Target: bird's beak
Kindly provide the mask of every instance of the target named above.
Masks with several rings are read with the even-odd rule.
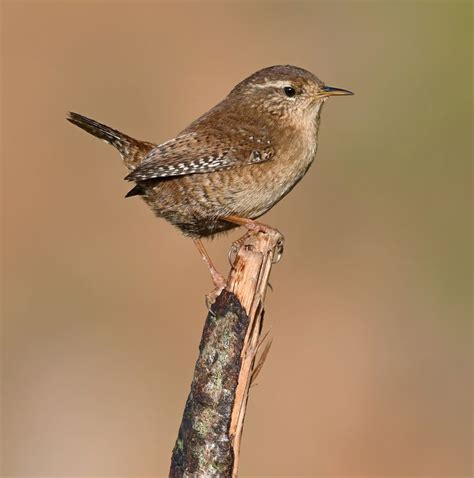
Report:
[[[333,87],[329,86],[325,86],[321,89],[322,95],[323,96],[334,96],[349,95],[353,95],[354,93],[350,91],[343,89]]]

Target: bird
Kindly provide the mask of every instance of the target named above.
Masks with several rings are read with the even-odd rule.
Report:
[[[276,65],[261,69],[238,83],[222,101],[198,118],[173,138],[161,144],[139,140],[78,113],[69,112],[67,120],[116,148],[129,172],[125,179],[136,184],[125,197],[140,196],[157,216],[165,219],[193,240],[201,256],[208,267],[217,292],[226,286],[226,281],[215,267],[201,240],[240,226],[256,231],[266,231],[270,227],[256,221],[290,192],[303,177],[315,159],[318,146],[318,135],[322,107],[330,96],[354,95],[351,91],[328,86],[312,73],[302,68],[290,65]]]

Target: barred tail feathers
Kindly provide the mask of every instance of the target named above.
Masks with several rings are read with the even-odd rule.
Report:
[[[121,154],[126,165],[129,169],[133,169],[141,162],[143,158],[155,145],[151,143],[139,141],[120,132],[106,125],[74,112],[69,112],[67,119],[68,121],[96,137],[105,141],[115,147]]]

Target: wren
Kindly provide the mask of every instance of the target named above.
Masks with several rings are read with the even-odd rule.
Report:
[[[346,90],[327,86],[313,74],[301,68],[287,65],[269,67],[258,71],[236,85],[226,98],[193,122],[174,138],[159,145],[135,139],[96,121],[76,113],[69,113],[69,121],[118,149],[129,172],[125,179],[136,184],[125,197],[141,196],[158,217],[162,217],[180,229],[184,235],[191,237],[209,268],[216,287],[221,290],[226,280],[216,271],[200,239],[243,225],[249,229],[264,230],[269,227],[254,221],[268,211],[287,194],[305,175],[313,161],[317,151],[321,109],[329,96],[354,94]]]

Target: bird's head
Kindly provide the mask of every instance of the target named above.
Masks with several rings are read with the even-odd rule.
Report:
[[[304,118],[312,119],[317,117],[322,105],[329,96],[352,95],[353,93],[347,90],[326,86],[320,79],[310,72],[298,67],[287,65],[279,65],[262,69],[253,74],[235,86],[228,97],[230,100],[239,101],[253,108],[257,109],[262,113],[267,113],[282,118],[299,121]]]

